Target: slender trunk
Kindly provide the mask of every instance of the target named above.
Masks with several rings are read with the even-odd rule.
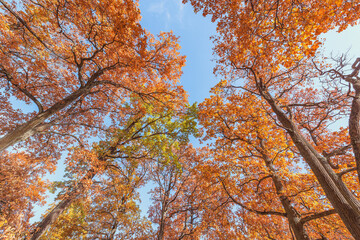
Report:
[[[84,187],[83,183],[94,178],[98,172],[97,172],[96,168],[92,167],[80,181],[78,185],[73,188],[64,198],[64,199],[57,204],[37,226],[33,232],[31,233],[30,240],[36,240],[40,238],[47,228],[51,226],[56,220],[74,201],[78,195],[84,191]],[[122,138],[120,137],[115,143],[114,145],[108,148],[109,151],[107,155],[98,156],[98,161],[105,163],[107,159],[107,156],[115,154],[117,150],[117,146],[121,143]],[[136,121],[135,121],[127,127],[125,131],[130,131],[135,125]]]
[[[309,166],[319,182],[319,183],[325,192],[326,196],[329,200],[352,235],[356,239],[360,239],[360,203],[347,188],[342,182],[327,162],[312,146],[302,135],[292,120],[291,121],[275,102],[273,98],[268,93],[263,90],[260,90],[261,94],[269,104],[281,123],[292,139],[295,145],[298,149],[301,155]]]
[[[113,224],[111,229],[109,237],[108,236],[107,240],[112,240],[116,237],[115,236],[117,230],[118,224],[117,219]]]
[[[157,240],[162,240],[164,239],[165,223],[166,213],[167,211],[168,201],[167,201],[169,197],[169,191],[166,191],[165,194],[162,204],[161,212],[161,216],[160,220],[159,229],[158,233]]]
[[[25,140],[35,134],[40,130],[45,130],[41,128],[44,121],[65,108],[74,102],[79,98],[84,95],[85,95],[90,91],[93,86],[94,85],[90,83],[80,88],[63,99],[55,104],[44,112],[40,113],[25,123],[17,127],[13,130],[0,139],[0,152],[13,145],[21,141]],[[99,76],[98,74],[94,74],[93,78]]]
[[[353,150],[355,158],[357,171],[359,180],[360,183],[360,122],[360,83],[355,82],[353,86],[355,90],[355,97],[353,98],[349,120],[349,133]]]
[[[164,236],[165,221],[164,218],[163,209],[161,213],[161,218],[160,223],[159,230],[157,238],[159,240],[163,240]]]
[[[310,239],[304,227],[304,225],[301,221],[301,216],[291,204],[291,202],[289,198],[283,194],[284,188],[283,184],[280,178],[276,173],[276,170],[268,156],[267,157],[264,153],[263,155],[266,165],[272,174],[271,177],[275,186],[276,192],[280,199],[282,205],[286,213],[289,224],[297,240],[310,240]]]
[[[83,182],[93,179],[96,174],[95,170],[91,168],[87,173],[82,179],[77,187],[76,187],[62,200],[47,214],[45,218],[43,218],[41,222],[36,226],[35,230],[31,233],[30,240],[38,240],[47,229],[47,228],[51,226],[62,213],[73,203],[76,198],[84,189]]]
[[[166,222],[165,221],[168,209],[170,203],[169,199],[170,197],[170,193],[174,186],[173,184],[172,186],[173,173],[171,170],[170,174],[169,181],[165,192],[164,193],[162,201],[161,210],[161,215],[159,229],[157,239],[159,240],[163,240],[164,238],[165,230],[165,226]],[[166,181],[164,185],[166,186]]]

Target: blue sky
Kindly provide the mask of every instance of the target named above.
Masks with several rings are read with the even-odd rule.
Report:
[[[327,54],[333,53],[335,55],[343,54],[347,52],[348,50],[349,57],[356,58],[356,57],[360,57],[360,27],[358,24],[357,26],[351,27],[340,33],[339,33],[335,31],[331,31],[323,35],[324,39],[325,37],[325,42],[324,47]]]
[[[190,103],[201,102],[209,95],[209,91],[217,82],[213,74],[213,69],[215,65],[212,54],[213,45],[210,37],[216,33],[216,24],[212,23],[210,18],[205,18],[200,14],[195,14],[190,4],[183,5],[181,0],[140,0],[140,6],[142,18],[141,22],[142,26],[150,32],[155,35],[162,31],[173,31],[174,34],[179,37],[179,43],[181,47],[181,54],[186,56],[186,65],[183,69],[183,74],[181,78],[181,84],[188,93]],[[147,210],[151,204],[149,191],[154,185],[149,183],[139,191],[141,201],[140,205],[143,217],[147,215]]]
[[[186,55],[186,65],[183,69],[183,75],[181,79],[181,83],[189,95],[189,99],[190,103],[196,102],[201,102],[208,94],[209,90],[216,82],[212,72],[214,65],[212,53],[212,49],[213,45],[210,36],[215,34],[216,29],[216,25],[210,21],[210,18],[205,18],[200,14],[195,14],[190,4],[183,5],[181,0],[140,0],[140,6],[142,17],[141,23],[143,27],[155,35],[162,31],[172,31],[175,35],[180,37],[181,54]]]

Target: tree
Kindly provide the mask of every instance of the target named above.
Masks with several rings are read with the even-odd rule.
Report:
[[[80,203],[88,196],[95,197],[91,202],[85,203],[87,210],[84,219],[88,221],[95,221],[94,225],[98,230],[97,234],[110,234],[113,238],[118,235],[124,234],[132,229],[126,229],[132,225],[127,221],[133,221],[138,212],[135,202],[137,198],[136,189],[146,183],[149,165],[156,155],[169,156],[161,160],[160,164],[177,164],[168,161],[179,144],[188,141],[189,135],[195,133],[194,111],[196,111],[194,106],[187,108],[181,105],[177,105],[177,109],[169,109],[162,106],[142,105],[138,98],[133,98],[134,108],[140,114],[129,115],[129,125],[122,130],[118,128],[112,130],[107,139],[96,144],[90,152],[80,148],[75,150],[68,160],[68,172],[69,182],[60,184],[65,190],[59,195],[60,200],[34,228],[31,234],[31,239],[39,239],[44,232],[55,223],[55,227],[60,224],[62,213],[72,211],[71,205],[76,205],[80,197]],[[113,232],[101,225],[98,221],[105,213],[105,217],[114,216]],[[84,226],[80,227],[85,231],[66,232],[64,236],[81,233],[90,236],[95,227],[90,227],[89,222]],[[122,203],[119,208],[113,209],[118,203]],[[128,203],[133,208],[125,208]],[[117,234],[118,228],[122,230]],[[131,211],[134,215],[127,212]]]
[[[335,212],[323,198],[323,193],[313,175],[308,173],[307,169],[298,164],[301,158],[294,148],[292,142],[287,138],[284,130],[277,127],[267,113],[270,109],[264,109],[255,97],[248,93],[236,94],[218,92],[206,100],[200,105],[199,120],[206,130],[205,140],[210,140],[213,160],[208,162],[206,170],[202,171],[204,175],[211,175],[221,186],[219,190],[223,195],[228,196],[228,201],[237,211],[233,210],[231,215],[242,220],[245,226],[244,235],[253,238],[286,239],[293,236],[297,239],[315,239],[321,237],[350,238],[349,234],[337,216],[332,216]]]
[[[340,113],[350,112],[349,131],[355,158],[352,162],[359,166],[356,151],[358,122],[357,97],[353,98],[352,108],[346,108],[350,100],[341,84],[344,80],[351,83],[356,91],[357,86],[358,63],[353,64],[353,71],[349,74],[335,74],[336,78],[328,78],[326,82],[320,86],[314,82],[315,78],[326,72],[330,68],[324,62],[314,58],[321,43],[319,35],[337,27],[339,32],[358,21],[358,11],[360,6],[357,1],[285,1],[212,1],[190,0],[196,11],[202,10],[204,15],[212,15],[213,21],[217,21],[219,34],[215,39],[215,53],[219,56],[217,72],[223,75],[229,80],[227,86],[239,91],[248,91],[262,99],[262,103],[271,106],[271,115],[281,127],[285,129],[303,158],[309,166],[319,182],[329,200],[354,238],[360,239],[360,204],[357,198],[341,180],[342,172],[350,172],[352,168],[333,169],[329,162],[330,157],[316,149],[317,144],[311,137],[312,133],[318,131],[315,135],[326,129],[328,133],[332,132],[326,125],[335,118],[323,118],[324,106],[329,106],[338,117]],[[302,109],[314,109],[312,119],[310,132],[299,123],[300,116],[296,116]],[[294,96],[299,96],[302,90],[307,89],[314,91],[320,88],[320,94],[314,98],[306,98],[300,104],[294,101]],[[338,152],[345,148],[349,141],[345,140]],[[334,67],[329,73],[337,73]]]
[[[15,213],[6,213],[11,205],[19,207],[18,216],[24,215],[21,221],[25,229],[31,214],[31,204],[43,199],[42,195],[46,190],[46,184],[41,180],[41,176],[53,171],[61,153],[69,147],[77,146],[89,150],[88,140],[111,133],[112,126],[125,126],[131,116],[143,114],[144,108],[129,104],[134,97],[138,97],[137,104],[159,105],[170,108],[177,105],[182,106],[186,101],[185,92],[177,84],[185,59],[178,52],[177,38],[171,33],[162,33],[155,37],[142,28],[139,22],[141,17],[137,1],[31,1],[23,0],[11,4],[0,0],[0,75],[1,137],[0,141],[2,181],[0,185],[2,190],[17,189],[0,196],[1,210],[2,229],[14,228],[11,218],[15,219]],[[33,184],[38,186],[31,192],[27,192],[26,187]],[[97,173],[93,172],[88,175],[90,179]],[[20,111],[17,104],[23,104]],[[23,203],[13,205],[19,200]]]
[[[0,167],[1,171],[0,176],[0,234],[7,239],[20,239],[23,235],[24,231],[30,226],[29,220],[33,216],[32,209],[34,204],[43,204],[45,200],[43,195],[50,184],[49,182],[43,179],[46,173],[55,171],[55,166],[50,160],[47,165],[38,164],[45,159],[39,158],[34,158],[29,154],[25,152],[4,154],[0,159]]]
[[[8,110],[3,113],[0,146],[1,151],[23,140],[33,150],[44,147],[44,142],[54,142],[55,146],[66,145],[72,140],[83,140],[82,136],[92,136],[105,128],[104,120],[106,115],[114,121],[126,112],[119,106],[128,99],[129,93],[136,93],[145,100],[154,99],[162,95],[183,94],[182,89],[174,85],[179,78],[185,57],[179,56],[177,38],[170,33],[162,33],[156,38],[144,30],[139,23],[140,19],[140,12],[136,1],[55,1],[48,0],[26,1],[11,5],[1,0],[0,57],[1,103]],[[12,98],[31,105],[30,112],[16,110],[12,103]]]
[[[176,152],[175,156],[181,165],[177,167],[173,165],[156,165],[151,168],[150,176],[155,186],[151,192],[153,203],[150,207],[149,214],[150,221],[156,226],[156,230],[151,239],[242,239],[250,235],[242,234],[238,223],[242,221],[236,218],[233,214],[234,207],[228,197],[223,193],[221,185],[217,177],[218,169],[210,166],[220,163],[214,161],[208,148],[194,148],[190,145],[184,145]]]
[[[146,162],[140,162],[136,159],[118,159],[116,165],[112,165],[111,169],[106,170],[103,174],[96,174],[98,175],[91,184],[84,188],[82,192],[78,192],[78,196],[73,198],[70,205],[62,212],[43,235],[40,239],[140,239],[150,231],[150,222],[140,216],[140,210],[137,202],[139,198],[137,190],[146,180],[146,175],[147,167],[145,166]]]
[[[173,157],[175,161],[180,165],[169,164],[165,165],[154,162],[150,172],[150,179],[154,182],[155,186],[151,191],[153,203],[150,207],[149,212],[149,217],[153,223],[157,226],[153,239],[161,240],[166,239],[196,239],[201,235],[203,228],[202,216],[206,202],[204,196],[201,196],[201,191],[199,191],[201,183],[197,181],[197,176],[194,171],[194,166],[196,166],[197,160],[200,156],[199,152],[190,145],[182,145],[175,153]]]

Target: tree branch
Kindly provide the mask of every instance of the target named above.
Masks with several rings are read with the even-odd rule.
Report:
[[[261,215],[275,215],[279,216],[286,217],[286,213],[274,211],[261,211],[253,209],[250,208],[241,203],[235,199],[231,195],[227,189],[225,185],[225,184],[222,179],[220,179],[222,186],[226,193],[233,202],[248,211],[251,212]]]
[[[309,216],[302,218],[300,221],[304,224],[309,221],[314,220],[316,219],[325,217],[330,215],[335,214],[337,213],[335,209],[332,209],[328,210],[318,213],[313,214]]]
[[[40,113],[44,112],[43,107],[40,101],[26,89],[21,87],[20,86],[19,84],[15,83],[13,78],[7,70],[2,66],[0,66],[0,72],[2,72],[4,74],[8,81],[10,83],[17,89],[27,96],[29,98],[37,105],[39,112]]]
[[[340,178],[344,175],[350,172],[358,170],[356,169],[358,168],[354,167],[352,168],[351,168],[344,170],[341,172],[337,173],[337,174]]]
[[[7,3],[2,0],[0,0],[0,3],[16,18],[31,34],[47,49],[51,51],[52,51],[42,39],[38,36],[24,20],[14,11],[11,8]]]

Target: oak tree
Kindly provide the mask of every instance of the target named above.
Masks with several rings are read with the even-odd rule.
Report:
[[[83,204],[87,205],[84,221],[80,232],[75,229],[73,233],[65,231],[66,236],[82,234],[89,237],[93,234],[107,235],[112,238],[132,231],[131,225],[135,223],[139,211],[136,202],[138,195],[137,190],[148,181],[151,162],[157,161],[161,164],[176,164],[177,162],[170,161],[179,144],[188,141],[189,135],[196,133],[194,118],[194,106],[187,108],[181,105],[177,105],[177,109],[171,109],[165,108],[161,105],[141,105],[135,104],[134,111],[141,114],[130,115],[128,125],[123,129],[118,128],[112,129],[106,140],[100,142],[94,145],[92,150],[88,151],[78,147],[68,159],[67,175],[70,180],[58,185],[64,189],[59,196],[59,201],[34,228],[31,234],[31,239],[38,239],[50,226],[51,230],[44,236],[51,236],[51,232],[63,232],[55,226],[62,226],[63,216],[71,212],[74,205]],[[108,228],[97,220],[111,217],[104,222],[113,222],[112,227]],[[134,97],[134,103],[139,103],[138,99]],[[91,231],[98,228],[97,232],[93,233]],[[136,232],[141,230],[135,227]],[[158,156],[164,156],[159,160]],[[137,237],[140,233],[134,233]],[[143,106],[144,112],[140,111]],[[91,220],[95,222],[90,224]]]
[[[335,119],[330,118],[324,121],[323,114],[316,114],[317,110],[323,112],[327,106],[339,112],[350,112],[349,130],[355,159],[351,161],[359,166],[357,158],[357,135],[358,124],[357,95],[353,98],[349,97],[341,86],[341,82],[347,81],[354,87],[356,92],[358,68],[357,61],[350,73],[339,75],[321,87],[321,93],[317,99],[307,99],[300,104],[294,100],[293,96],[298,96],[300,91],[305,89],[318,90],[317,77],[329,70],[329,66],[320,58],[315,58],[321,44],[320,34],[336,28],[341,31],[358,22],[358,12],[360,5],[358,1],[289,1],[285,0],[263,1],[213,1],[189,0],[197,11],[203,11],[203,15],[211,15],[213,20],[217,22],[219,35],[215,37],[215,53],[219,58],[217,72],[229,80],[227,86],[239,91],[248,91],[262,99],[261,103],[271,105],[271,114],[278,125],[287,131],[297,149],[316,177],[329,200],[354,238],[360,238],[360,202],[347,186],[341,181],[342,171],[348,172],[353,169],[352,163],[348,169],[345,165],[340,171],[333,168],[329,162],[331,154],[328,158],[324,152],[319,152],[316,148],[317,143],[311,138],[312,130],[324,130],[324,126]],[[313,113],[310,131],[299,124],[298,119],[294,113],[307,108],[317,109]],[[340,104],[345,97],[345,102],[353,101],[352,108],[341,109],[349,104]],[[348,143],[347,139],[335,152],[345,148]],[[323,125],[319,129],[316,125]],[[332,130],[328,128],[330,135]]]
[[[177,105],[182,106],[186,99],[184,91],[177,84],[185,58],[178,53],[179,47],[176,37],[171,33],[164,33],[154,36],[141,27],[139,22],[141,17],[137,1],[53,1],[49,0],[31,1],[24,0],[11,2],[0,1],[0,41],[1,135],[0,143],[2,174],[1,188],[4,193],[1,197],[1,231],[26,229],[31,214],[32,204],[42,200],[48,184],[41,177],[54,171],[56,163],[64,149],[76,146],[89,149],[92,137],[101,137],[112,132],[111,126],[125,126],[131,116],[144,114],[143,108],[128,107],[133,98],[138,98],[138,104],[159,105],[170,108]],[[90,180],[96,172],[84,172]],[[9,213],[12,208],[15,212]]]
[[[203,175],[210,175],[210,179],[218,179],[218,183],[221,187],[219,191],[228,197],[228,204],[234,205],[238,211],[234,211],[230,214],[242,220],[244,224],[244,235],[252,236],[252,238],[268,238],[281,239],[290,238],[293,234],[296,239],[310,239],[324,237],[349,238],[349,234],[338,217],[333,215],[335,211],[323,197],[323,193],[313,175],[308,173],[307,169],[301,166],[301,158],[294,147],[290,139],[286,137],[285,131],[277,127],[267,113],[270,109],[264,109],[255,97],[248,93],[238,94],[233,94],[218,92],[200,104],[200,122],[206,129],[205,140],[211,140],[211,146],[213,159],[207,163],[207,168],[203,171]]]
[[[1,151],[22,141],[32,150],[44,147],[46,141],[58,146],[62,144],[68,145],[70,141],[85,141],[84,136],[93,136],[106,126],[104,120],[106,116],[114,121],[127,111],[120,107],[132,92],[146,99],[153,99],[165,94],[183,94],[175,84],[180,76],[184,58],[178,52],[177,38],[171,33],[162,33],[156,38],[141,27],[139,22],[141,17],[137,1],[53,1],[49,0],[31,1],[25,0],[12,4],[1,1],[0,55],[1,105],[8,110],[3,113],[0,144]],[[16,110],[15,99],[28,105],[28,111]]]

